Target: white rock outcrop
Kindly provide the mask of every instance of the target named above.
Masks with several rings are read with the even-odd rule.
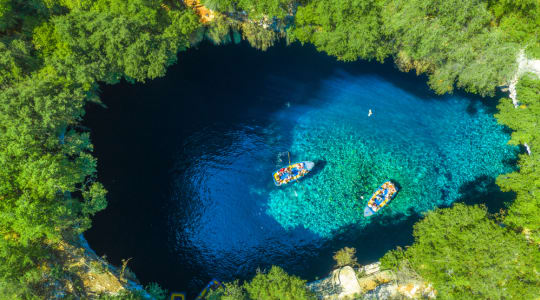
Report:
[[[397,280],[394,273],[388,270],[380,270],[380,264],[378,262],[361,267],[356,270],[349,266],[334,270],[328,277],[308,284],[308,287],[316,294],[319,299],[326,300],[357,299],[381,300],[396,299],[434,299],[436,294],[432,286],[415,278]]]
[[[525,73],[531,73],[535,74],[540,78],[540,60],[528,59],[525,54],[523,49],[521,50],[517,58],[518,69],[517,69],[516,73],[513,78],[510,82],[508,88],[510,95],[509,95],[512,100],[515,107],[519,107],[519,102],[517,98],[517,92],[516,87],[520,77]]]
[[[341,299],[353,299],[356,297],[361,295],[362,291],[357,279],[355,270],[350,265],[342,268],[334,270],[331,275],[321,280],[313,282],[307,285],[319,296],[320,299],[330,299],[334,300]]]

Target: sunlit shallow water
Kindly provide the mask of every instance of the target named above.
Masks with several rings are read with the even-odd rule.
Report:
[[[334,75],[321,83],[320,90],[307,105],[287,108],[276,115],[277,122],[286,125],[277,129],[275,135],[279,140],[282,136],[278,133],[290,125],[290,149],[295,160],[311,160],[320,163],[320,172],[289,188],[261,190],[261,195],[268,198],[268,213],[286,228],[302,227],[322,236],[331,236],[332,232],[351,224],[365,225],[379,221],[377,217],[365,218],[361,212],[375,189],[389,178],[401,186],[399,194],[390,205],[378,214],[397,222],[410,215],[424,212],[438,206],[447,206],[461,197],[460,187],[482,176],[495,177],[499,174],[512,171],[506,162],[513,157],[515,149],[507,145],[508,136],[479,102],[458,96],[420,98],[397,87],[377,76],[371,75],[354,76],[337,71]],[[367,116],[370,109],[374,114]]]
[[[109,109],[89,113],[86,123],[92,129],[101,180],[109,191],[109,208],[96,216],[94,226],[86,235],[99,255],[105,254],[117,265],[121,258],[133,257],[131,267],[144,282],[157,281],[170,289],[194,294],[211,278],[226,280],[251,277],[257,268],[280,265],[290,272],[311,280],[330,271],[332,252],[344,246],[356,246],[361,263],[372,262],[394,246],[410,243],[412,226],[422,213],[439,206],[447,206],[456,201],[484,198],[503,201],[492,181],[499,174],[509,172],[517,149],[507,145],[508,133],[492,118],[493,107],[465,95],[438,97],[427,90],[422,79],[403,74],[386,65],[360,63],[341,64],[309,48],[279,47],[262,54],[245,46],[205,47],[188,53],[178,66],[173,67],[166,78],[135,86],[125,84],[104,88],[103,98]],[[292,161],[316,161],[315,170],[297,183],[279,187],[274,186],[271,175],[274,170],[288,164],[288,151]],[[396,198],[378,214],[368,219],[363,217],[363,208],[376,187],[389,178],[402,188]]]

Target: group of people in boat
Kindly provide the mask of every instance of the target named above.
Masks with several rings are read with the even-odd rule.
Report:
[[[379,208],[385,205],[387,201],[391,199],[393,195],[397,192],[395,185],[393,184],[389,181],[387,181],[378,189],[377,190],[373,196],[374,202],[371,206],[374,208]]]
[[[364,210],[364,216],[371,216],[395,197],[399,189],[392,181],[388,180],[381,185],[370,198]],[[278,170],[273,173],[274,183],[278,186],[295,181],[310,172],[315,163],[308,161],[290,164],[289,165]]]
[[[279,169],[278,171],[274,173],[274,177],[275,181],[281,184],[286,184],[299,178],[303,176],[309,172],[304,166],[304,163],[298,163],[296,164],[287,166],[287,167]]]

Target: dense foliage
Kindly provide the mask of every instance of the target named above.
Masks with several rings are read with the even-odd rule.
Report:
[[[531,57],[540,58],[540,2],[536,0],[487,0],[490,10],[494,15],[499,28],[506,33],[506,37],[510,40],[519,44],[526,48],[526,53]]]
[[[357,261],[356,254],[356,248],[345,247],[337,251],[333,257],[336,263],[336,267],[352,266],[354,267],[359,265]]]
[[[119,0],[73,1],[68,0],[28,1],[0,1],[0,87],[0,191],[0,294],[29,298],[46,295],[47,291],[40,290],[41,283],[49,279],[51,270],[62,270],[62,266],[55,266],[52,251],[58,241],[83,232],[90,227],[92,215],[106,207],[105,190],[96,179],[96,160],[91,156],[92,147],[88,133],[76,126],[84,114],[84,106],[87,101],[98,101],[96,93],[97,81],[115,82],[122,78],[139,81],[164,75],[166,67],[175,61],[177,52],[189,46],[192,33],[200,26],[196,14],[180,6],[164,10],[159,1],[143,0],[123,1]]]
[[[531,74],[527,74],[519,80],[517,88],[518,99],[521,105],[516,109],[510,99],[502,99],[498,107],[500,111],[496,116],[498,121],[514,130],[510,143],[518,145],[527,144],[531,150],[530,155],[525,153],[519,156],[519,171],[499,176],[497,183],[503,191],[514,191],[517,195],[514,203],[509,207],[508,214],[505,219],[505,223],[521,231],[538,243],[540,243],[540,132],[540,79],[534,78]]]
[[[540,254],[536,248],[529,245],[524,237],[506,229],[488,218],[486,209],[476,206],[467,206],[457,203],[453,208],[436,210],[427,214],[425,218],[414,226],[415,243],[405,251],[397,250],[389,252],[382,260],[382,266],[399,269],[404,262],[409,264],[425,279],[433,283],[440,299],[532,299],[540,294]]]
[[[298,300],[302,300],[315,299],[313,293],[308,290],[306,286],[306,281],[294,276],[288,274],[282,269],[274,265],[267,273],[259,272],[252,280],[241,285],[238,282],[226,283],[224,287],[217,290],[210,294],[206,299],[215,300],[246,300],[250,299],[265,300],[283,299]]]
[[[493,94],[497,85],[508,81],[514,70],[516,47],[513,43],[505,40],[503,35],[498,29],[491,26],[493,19],[485,4],[476,0],[444,0],[430,1],[416,0],[408,1],[365,0],[341,0],[335,1],[313,0],[307,5],[298,8],[295,25],[290,31],[290,39],[313,43],[319,49],[346,61],[352,61],[358,59],[376,59],[381,61],[388,56],[392,56],[400,68],[406,71],[413,69],[418,73],[429,73],[429,85],[438,93],[452,92],[455,84],[473,93]]]
[[[343,0],[333,1],[315,0],[310,2],[305,6],[299,7],[295,19],[295,26],[289,30],[289,36],[292,40],[313,43],[318,49],[345,61],[353,61],[359,59],[370,59],[375,58],[381,61],[391,54],[390,47],[386,37],[382,30],[383,26],[381,16],[382,2],[377,0],[358,1],[354,0]]]
[[[261,17],[269,17],[284,18],[291,12],[295,4],[293,0],[260,0],[256,1],[248,0],[201,0],[203,4],[211,9],[217,10],[223,12],[235,12],[244,11],[249,14],[250,18],[253,18],[257,19]]]

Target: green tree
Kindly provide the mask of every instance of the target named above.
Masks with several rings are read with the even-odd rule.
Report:
[[[39,60],[33,55],[31,45],[27,42],[21,39],[15,39],[5,43],[0,40],[0,88],[6,88],[10,85],[22,80],[29,74],[29,72],[35,69],[39,66]]]
[[[121,77],[141,81],[163,75],[167,66],[175,61],[177,52],[189,46],[191,36],[200,26],[197,16],[191,11],[179,6],[166,10],[160,6],[160,1],[146,0],[13,0],[0,2],[0,129],[0,236],[0,298],[47,299],[47,281],[54,279],[54,270],[64,270],[55,257],[55,246],[65,239],[69,240],[90,228],[92,215],[106,207],[106,189],[96,180],[96,160],[91,156],[92,146],[87,132],[80,131],[78,124],[84,114],[84,106],[87,101],[99,101],[96,93],[98,81],[116,82]],[[150,287],[152,291],[162,294],[158,289]]]
[[[391,38],[397,64],[405,71],[416,69],[417,73],[428,73],[430,86],[438,93],[442,94],[453,91],[455,85],[470,92],[485,95],[493,95],[496,87],[509,81],[516,68],[515,60],[518,49],[512,43],[505,43],[502,34],[490,26],[494,18],[487,9],[485,3],[477,0],[433,0],[427,1],[419,0],[403,1],[389,1],[381,13],[386,34]]]
[[[405,251],[395,250],[387,253],[381,261],[384,268],[399,269],[403,263],[408,264],[427,281],[433,283],[440,299],[532,299],[540,294],[540,254],[537,248],[531,245],[520,235],[506,229],[490,219],[485,208],[460,204],[455,204],[452,208],[438,209],[427,214],[425,218],[414,226],[415,243]]]
[[[0,0],[0,31],[2,31],[7,29],[15,25],[16,21],[11,0]]]
[[[295,19],[295,25],[288,33],[291,41],[297,40],[303,43],[313,43],[319,51],[323,51],[345,61],[353,61],[359,59],[377,59],[382,62],[390,53],[386,37],[383,35],[380,15],[381,7],[381,1],[373,0],[342,0],[332,1],[317,0],[309,2],[306,6],[299,6]]]
[[[241,24],[242,34],[243,38],[249,42],[252,47],[265,51],[275,43],[279,38],[279,34],[273,30],[268,28],[264,28],[258,24],[249,22],[245,22]]]
[[[273,266],[268,273],[258,272],[256,276],[248,283],[245,284],[245,289],[251,299],[265,300],[278,299],[288,299],[292,300],[309,299],[315,299],[313,293],[308,290],[306,286],[306,281],[294,276],[289,275],[282,269],[276,266]]]
[[[144,5],[126,7],[124,13],[106,11],[102,6],[97,6],[91,11],[76,11],[64,16],[59,16],[52,19],[53,31],[49,29],[38,31],[39,40],[36,41],[38,49],[44,49],[46,55],[54,48],[54,52],[46,57],[46,63],[55,69],[80,82],[93,82],[97,80],[102,80],[111,83],[117,82],[122,76],[139,81],[144,81],[148,78],[152,79],[164,75],[167,67],[176,61],[178,51],[186,49],[190,44],[189,39],[191,34],[199,27],[198,18],[191,10],[175,11],[156,16],[157,12],[150,10]],[[132,13],[133,18],[125,14]]]
[[[356,256],[356,248],[345,247],[336,252],[333,258],[336,262],[336,266],[338,267],[351,266],[357,266],[358,264]]]
[[[517,195],[515,200],[509,208],[504,222],[525,233],[538,243],[540,243],[540,155],[538,151],[540,147],[540,133],[538,129],[540,125],[540,104],[538,100],[540,96],[540,81],[532,75],[527,74],[520,79],[517,88],[517,94],[521,105],[516,109],[510,99],[502,99],[498,106],[499,112],[496,116],[499,122],[513,129],[510,143],[515,145],[526,144],[532,149],[531,155],[521,154],[518,161],[519,171],[499,176],[496,181],[503,191],[514,191]]]
[[[256,275],[252,280],[241,285],[238,280],[230,283],[225,283],[224,287],[211,292],[207,295],[206,299],[211,300],[246,300],[250,299],[257,300],[276,300],[281,299],[300,300],[315,299],[315,295],[306,287],[306,281],[294,276],[287,274],[282,268],[273,265],[269,272],[265,273],[258,270]]]
[[[223,284],[224,286],[216,290],[210,291],[206,298],[208,300],[247,300],[249,299],[243,286],[242,286],[237,279],[236,281]]]

